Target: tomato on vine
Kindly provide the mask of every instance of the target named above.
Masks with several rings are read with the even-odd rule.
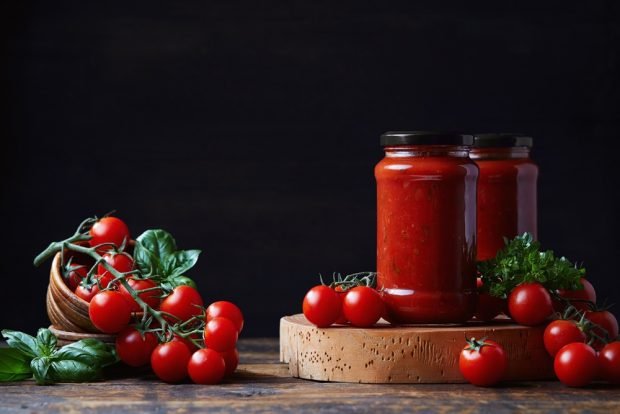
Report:
[[[596,325],[596,326],[592,328],[592,333],[603,339],[614,340],[619,336],[619,330],[618,321],[612,313],[606,310],[593,310],[591,311],[586,311],[585,316],[589,321]],[[593,345],[596,350],[600,349],[604,346],[604,342],[597,338],[596,338]]]
[[[149,332],[143,333],[132,327],[127,327],[118,334],[116,338],[115,345],[116,351],[119,359],[128,365],[134,367],[144,366],[150,362],[151,354],[158,344],[158,340],[155,334]]]
[[[172,341],[157,345],[153,351],[150,359],[152,368],[157,377],[163,381],[171,383],[179,382],[188,376],[188,364],[192,355],[190,351],[184,343],[177,341]]]
[[[138,293],[139,298],[150,306],[151,308],[156,309],[159,307],[160,301],[161,290],[157,288],[157,284],[150,279],[143,279],[127,278],[126,280],[130,287],[132,289]],[[132,296],[124,285],[120,283],[119,292],[129,301],[133,313],[134,312],[141,312],[141,307]],[[146,289],[148,291],[139,292]]]
[[[98,293],[100,289],[98,288],[97,284],[88,284],[84,281],[77,286],[74,292],[77,296],[87,302],[91,302],[92,298]]]
[[[373,288],[366,286],[357,286],[347,291],[344,297],[342,309],[345,317],[353,326],[360,327],[368,327],[374,325],[380,319],[383,314],[385,309],[383,300],[378,292]]]
[[[130,234],[127,225],[120,219],[116,217],[103,217],[94,224],[89,231],[90,238],[89,245],[94,247],[106,243],[113,243],[117,248],[130,240]],[[108,250],[113,246],[104,246],[102,250]]]
[[[96,294],[89,303],[89,316],[94,326],[101,331],[105,333],[118,333],[128,325],[131,315],[131,309],[129,304],[122,294],[116,291],[103,291]]]
[[[225,362],[226,369],[225,376],[229,376],[233,374],[237,367],[239,362],[239,351],[235,348],[230,350],[226,351],[220,353],[223,358]]]
[[[108,252],[102,256],[106,263],[112,267],[112,268],[121,273],[127,273],[133,270],[134,262],[131,256],[124,252],[120,253],[112,252]],[[114,276],[108,271],[104,265],[100,263],[97,268],[97,277],[102,288],[107,288],[114,278]]]
[[[188,373],[192,381],[197,384],[216,384],[221,382],[225,375],[226,371],[226,367],[224,359],[219,353],[211,349],[199,349],[193,353],[188,363],[187,368]]]
[[[303,301],[303,313],[310,322],[320,328],[327,327],[336,322],[339,318],[342,312],[342,301],[340,295],[333,289],[324,285],[317,285],[309,290],[306,294]]]
[[[244,319],[243,315],[241,311],[236,305],[231,302],[225,301],[218,301],[213,303],[207,308],[205,313],[207,322],[217,317],[223,317],[230,320],[234,324],[240,334],[241,330],[242,331],[244,323]]]
[[[166,319],[172,319],[174,322],[179,321],[186,321],[195,316],[201,315],[202,311],[203,301],[198,291],[190,286],[182,285],[174,288],[171,294],[164,299],[160,305],[160,310],[172,316],[172,318],[166,314]]]
[[[614,384],[620,384],[620,341],[615,341],[607,344],[601,349],[598,356],[599,360],[600,372],[603,379]]]
[[[503,379],[507,370],[507,356],[502,346],[494,341],[486,339],[478,340],[471,338],[461,352],[459,358],[459,368],[464,378],[473,385],[486,387],[494,385]]]
[[[228,319],[221,317],[217,317],[207,322],[203,335],[205,346],[219,352],[224,352],[235,348],[238,337],[238,332],[236,326]]]
[[[67,266],[63,267],[63,276],[68,287],[73,291],[79,286],[82,281],[87,275],[88,271],[86,266],[74,263],[68,263]]]
[[[508,306],[510,315],[517,324],[528,326],[536,326],[545,322],[553,313],[553,305],[551,297],[546,288],[541,283],[522,283],[512,290],[508,297]]]
[[[543,337],[545,347],[550,356],[554,357],[561,348],[571,343],[578,342],[585,343],[587,338],[587,337],[583,329],[583,326],[572,320],[565,320],[559,319],[551,322],[545,329]]]
[[[592,284],[586,278],[581,278],[580,281],[583,289],[575,290],[561,289],[557,290],[557,295],[566,300],[578,310],[582,311],[589,310],[589,303],[596,304],[596,293]],[[561,305],[559,310],[564,307]]]
[[[598,358],[595,350],[590,346],[584,343],[571,343],[561,348],[556,355],[554,361],[554,370],[559,380],[564,384],[571,387],[582,387],[587,385],[594,379],[598,372]]]

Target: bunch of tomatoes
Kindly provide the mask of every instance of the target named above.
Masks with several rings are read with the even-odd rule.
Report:
[[[216,384],[235,371],[240,357],[236,348],[238,336],[243,328],[244,318],[239,308],[231,302],[217,301],[205,308],[203,300],[197,289],[192,285],[164,286],[137,270],[132,256],[124,249],[131,237],[127,225],[118,217],[105,217],[93,223],[86,238],[91,248],[86,250],[96,261],[95,266],[91,267],[75,262],[75,256],[65,265],[63,273],[66,284],[76,295],[89,303],[89,316],[94,326],[103,333],[117,334],[115,345],[119,359],[131,367],[150,365],[157,377],[166,382],[180,382],[189,376],[193,382],[200,384]],[[65,244],[70,250],[72,245]]]

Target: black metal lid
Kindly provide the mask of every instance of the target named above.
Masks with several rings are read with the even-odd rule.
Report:
[[[481,134],[476,134],[474,140],[474,148],[481,148],[504,147],[518,147],[522,146],[531,148],[533,145],[533,138],[524,134],[516,133],[483,133]]]
[[[455,145],[472,146],[474,139],[473,135],[463,134],[455,132],[423,131],[389,131],[382,134],[380,141],[381,146],[417,145]]]

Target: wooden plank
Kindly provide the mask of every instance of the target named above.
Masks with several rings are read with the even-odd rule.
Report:
[[[458,367],[458,356],[465,343],[464,339],[474,337],[478,338],[489,337],[503,345],[508,355],[508,370],[505,380],[540,380],[553,378],[552,361],[544,348],[542,327],[524,327],[504,321],[498,321],[492,324],[471,323],[463,326],[393,326],[383,322],[372,328],[364,329],[347,326],[336,326],[320,329],[309,323],[302,314],[282,318],[280,326],[280,357],[282,362],[288,362],[291,375],[295,377],[324,381],[372,383],[465,383]]]

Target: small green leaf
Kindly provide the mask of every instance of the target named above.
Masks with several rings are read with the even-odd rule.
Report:
[[[2,330],[2,334],[6,340],[9,347],[17,349],[29,356],[33,358],[38,356],[39,348],[36,338],[22,332],[5,329]]]
[[[51,363],[48,374],[50,380],[57,382],[83,382],[90,381],[101,378],[101,368],[97,365],[92,365],[76,360],[58,360]]]
[[[42,357],[38,357],[31,360],[30,367],[37,384],[41,385],[48,384],[52,382],[48,376],[48,372],[51,364],[51,358],[46,356]]]
[[[31,357],[18,349],[12,348],[0,348],[0,382],[20,381],[32,377],[32,372],[30,366]]]
[[[188,250],[184,251],[177,251],[169,255],[164,258],[164,275],[167,277],[174,277],[179,276],[191,269],[197,262],[201,251],[199,250]]]
[[[189,286],[195,289],[197,289],[196,283],[190,278],[183,275],[167,278],[163,284],[165,289],[169,290],[173,290],[175,287],[184,285]]]
[[[39,328],[37,335],[37,340],[38,356],[51,356],[55,352],[57,343],[57,338],[53,335],[49,329],[43,328]]]

